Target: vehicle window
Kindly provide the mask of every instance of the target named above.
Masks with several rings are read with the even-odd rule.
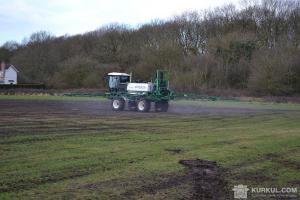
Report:
[[[110,76],[109,79],[109,87],[112,88],[117,88],[118,84],[118,76]]]
[[[120,83],[128,83],[130,81],[130,77],[128,76],[120,76]]]

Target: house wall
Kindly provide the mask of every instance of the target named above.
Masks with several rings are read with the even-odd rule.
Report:
[[[13,69],[11,67],[9,68],[5,71],[4,85],[5,84],[17,84],[17,72]]]
[[[0,71],[0,84],[4,84],[4,76],[3,71]]]

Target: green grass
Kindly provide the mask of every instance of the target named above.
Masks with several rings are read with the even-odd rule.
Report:
[[[77,96],[62,96],[44,95],[0,95],[0,100],[40,100],[59,101],[95,101],[104,100],[105,98],[100,96],[94,97],[89,97],[81,96],[83,97]]]
[[[164,199],[175,199],[188,192],[191,186],[185,184],[174,187],[166,188],[153,192],[146,190],[147,186],[159,184],[169,178],[183,173],[183,167],[177,162],[182,159],[205,159],[214,161],[227,170],[226,178],[229,182],[230,189],[235,184],[246,184],[252,186],[298,186],[300,177],[299,167],[300,163],[300,114],[296,112],[268,115],[264,114],[248,116],[244,115],[227,117],[176,117],[152,118],[122,117],[100,117],[90,118],[82,116],[75,116],[66,118],[50,116],[34,116],[25,118],[9,116],[0,119],[0,199]],[[172,153],[165,149],[182,149],[181,153]]]

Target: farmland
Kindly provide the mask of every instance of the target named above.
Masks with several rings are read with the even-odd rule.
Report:
[[[215,162],[224,183],[222,187],[227,198],[233,198],[233,185],[242,184],[255,187],[288,187],[300,187],[300,104],[217,101],[177,101],[171,104],[169,113],[138,113],[126,111],[118,113],[110,111],[109,102],[101,98],[0,96],[0,199],[164,199],[186,199],[201,195],[197,189],[195,180],[190,177],[189,168],[179,163],[183,160],[200,159]]]

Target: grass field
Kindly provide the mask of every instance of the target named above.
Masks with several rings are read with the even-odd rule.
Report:
[[[232,189],[234,185],[243,184],[255,187],[261,186],[266,187],[270,186],[283,187],[300,187],[300,112],[284,112],[280,113],[243,114],[232,116],[165,116],[161,118],[157,117],[119,116],[96,116],[74,115],[64,116],[46,115],[40,116],[34,115],[24,116],[9,115],[0,119],[0,199],[180,199],[188,197],[193,186],[190,182],[181,181],[172,184],[170,180],[178,180],[184,174],[186,169],[177,162],[183,159],[202,159],[214,161],[224,170],[224,177],[228,183],[228,190]],[[299,105],[285,105],[279,104],[278,109],[299,109]],[[201,105],[214,106],[214,102],[205,102]],[[43,96],[34,98],[43,101]],[[276,107],[276,103],[270,106]]]
[[[105,98],[101,96],[97,97],[93,96],[95,97],[77,96],[62,96],[44,95],[0,95],[0,100],[37,100],[56,101],[98,101],[105,100]]]

